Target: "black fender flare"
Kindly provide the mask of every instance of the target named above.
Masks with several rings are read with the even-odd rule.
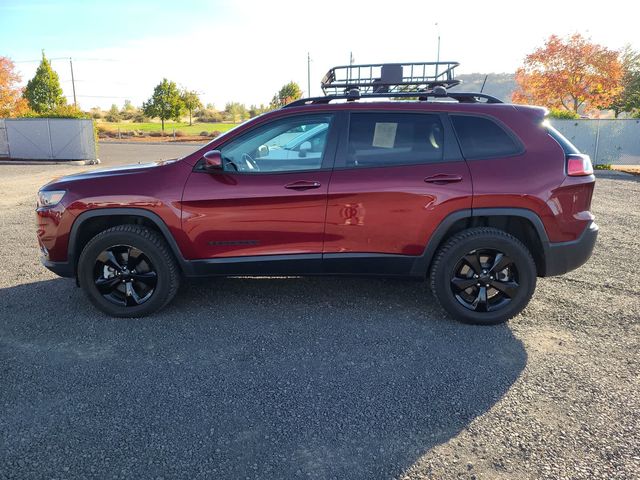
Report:
[[[452,226],[457,222],[464,219],[471,219],[476,217],[501,216],[520,217],[530,221],[537,233],[543,249],[544,259],[548,258],[547,254],[550,243],[543,223],[539,216],[531,210],[523,208],[514,208],[507,207],[503,208],[488,208],[466,209],[453,212],[443,219],[431,236],[425,249],[422,255],[415,260],[411,272],[411,276],[422,276],[426,275],[437,250],[446,236]]]
[[[159,230],[169,246],[184,273],[190,273],[190,266],[182,254],[178,245],[165,222],[159,215],[143,208],[121,207],[123,208],[100,208],[86,211],[77,216],[72,225],[69,236],[67,258],[71,269],[74,273],[76,269],[76,258],[80,252],[76,252],[76,245],[78,237],[78,233],[82,225],[88,220],[99,217],[128,216],[133,216],[142,217],[152,222]]]

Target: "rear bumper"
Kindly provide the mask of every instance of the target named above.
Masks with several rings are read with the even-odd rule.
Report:
[[[545,249],[545,276],[552,276],[561,275],[577,268],[584,264],[590,257],[593,251],[597,238],[599,229],[595,222],[591,222],[577,240],[566,242],[552,243],[548,243]]]
[[[64,277],[70,278],[75,276],[73,265],[68,262],[55,262],[48,260],[44,257],[41,257],[41,263],[48,269],[59,276]]]

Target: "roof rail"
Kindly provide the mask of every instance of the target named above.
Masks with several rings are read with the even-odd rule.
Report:
[[[430,91],[386,93],[375,93],[361,94],[356,88],[345,94],[329,95],[322,97],[303,98],[287,104],[284,108],[306,105],[317,104],[327,104],[334,100],[341,100],[354,101],[363,98],[417,98],[421,101],[426,101],[430,98],[439,99],[449,99],[454,100],[460,103],[486,103],[495,104],[503,102],[497,98],[488,94],[471,92],[451,92],[442,87],[437,87]]]
[[[361,94],[404,92],[426,90],[431,90],[438,86],[449,88],[461,82],[454,78],[454,69],[459,66],[459,62],[423,62],[347,65],[334,67],[330,69],[320,82],[325,95],[338,95],[345,94],[354,89],[358,89]]]

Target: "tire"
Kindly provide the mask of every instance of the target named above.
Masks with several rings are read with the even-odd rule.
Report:
[[[502,230],[486,227],[465,230],[448,239],[439,249],[432,264],[430,275],[431,290],[443,309],[455,319],[465,323],[484,325],[492,325],[504,322],[520,313],[527,305],[535,289],[537,273],[534,261],[529,251],[521,241]]]
[[[114,317],[140,317],[148,315],[161,309],[171,301],[178,290],[180,279],[179,271],[174,257],[163,238],[154,231],[138,225],[120,225],[108,229],[95,236],[86,244],[79,258],[77,275],[79,284],[92,303],[103,312]]]

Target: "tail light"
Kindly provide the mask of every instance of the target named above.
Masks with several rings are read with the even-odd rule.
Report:
[[[594,173],[593,166],[589,155],[579,154],[569,154],[566,156],[567,162],[567,174],[570,176],[585,176],[590,175]]]

